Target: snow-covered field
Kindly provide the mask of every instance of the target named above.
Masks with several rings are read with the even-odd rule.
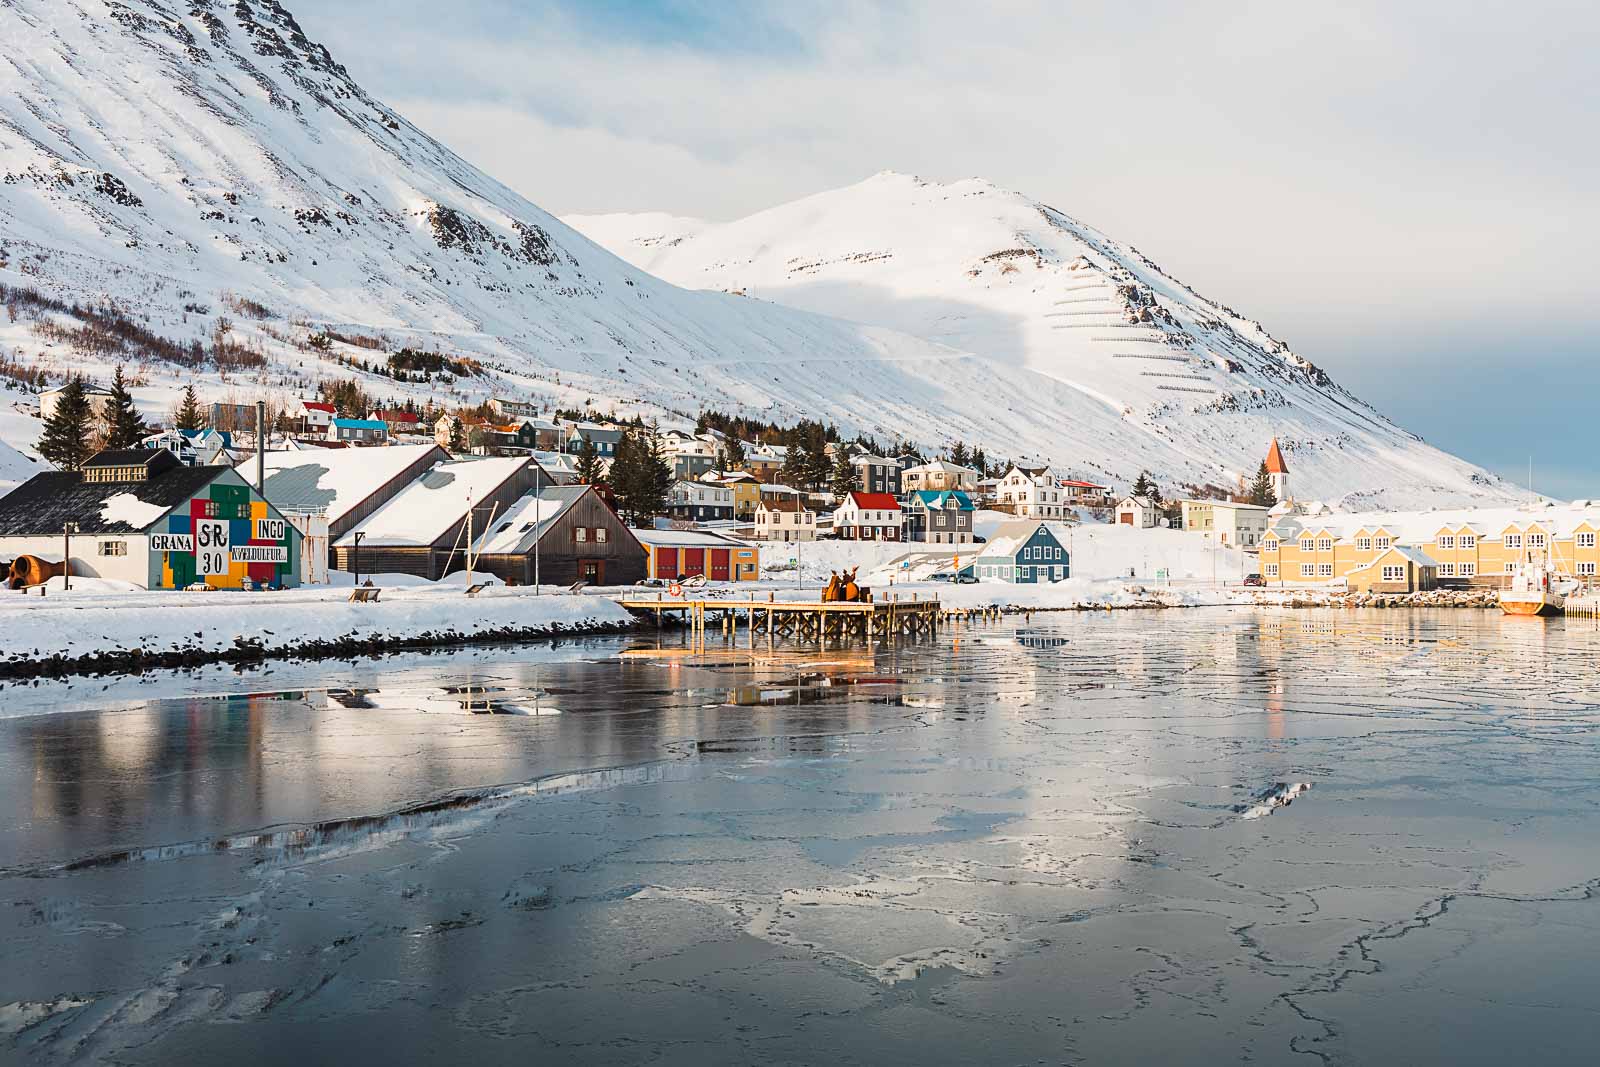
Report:
[[[349,575],[332,586],[257,593],[222,591],[201,593],[127,591],[113,583],[74,577],[72,591],[63,591],[61,578],[52,579],[46,595],[0,592],[0,631],[9,637],[5,657],[26,659],[71,658],[138,649],[153,653],[179,650],[213,653],[231,650],[240,641],[257,644],[266,651],[287,650],[310,642],[414,640],[432,632],[467,639],[505,629],[564,629],[626,626],[632,616],[605,595],[567,595],[547,586],[537,596],[532,588],[492,586],[473,599],[464,595],[464,578],[459,574],[437,584],[401,575],[378,575],[373,579],[381,591],[378,603],[348,603]]]

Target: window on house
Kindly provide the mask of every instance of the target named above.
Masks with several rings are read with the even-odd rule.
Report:
[[[608,540],[608,530],[603,527],[595,529],[595,539],[597,543],[606,543]]]
[[[1596,575],[1596,561],[1581,561],[1577,563],[1577,573],[1582,576],[1592,576]]]
[[[1461,549],[1474,549],[1476,546],[1476,538],[1472,535],[1461,535],[1458,539],[1458,544]]]
[[[100,556],[127,556],[127,542],[120,540],[100,541],[98,547]]]
[[[1385,582],[1403,582],[1405,579],[1405,567],[1402,565],[1385,565],[1382,569],[1382,580]]]
[[[1448,535],[1439,535],[1437,539],[1438,547],[1442,549],[1453,549],[1455,546],[1455,540],[1454,536]]]
[[[1315,565],[1310,563],[1302,563],[1300,566],[1301,577],[1315,577]]]
[[[1318,577],[1331,578],[1333,575],[1333,568],[1332,564],[1323,563],[1318,565]]]
[[[1504,535],[1504,547],[1508,549],[1520,549],[1522,546],[1522,536],[1519,534],[1508,534]]]
[[[1369,537],[1357,538],[1356,546],[1358,550],[1363,552],[1370,551],[1373,546],[1373,539]]]
[[[1277,577],[1279,574],[1279,565],[1275,563],[1265,564],[1265,577]]]
[[[1279,546],[1276,540],[1270,538],[1263,541],[1262,546],[1264,551],[1271,552],[1276,552]]]
[[[1318,550],[1324,552],[1331,551],[1333,547],[1333,542],[1331,538],[1324,537],[1318,540]]]
[[[1380,550],[1389,548],[1392,544],[1392,539],[1388,537],[1378,537],[1374,539],[1374,547]]]
[[[575,542],[582,543],[587,542],[588,536],[588,532],[587,528],[581,527],[576,527],[574,531]]]
[[[1463,562],[1458,565],[1459,577],[1474,577],[1476,574],[1476,564],[1472,562]]]
[[[1313,539],[1308,537],[1309,538],[1302,538],[1299,543],[1299,549],[1303,552],[1309,552],[1313,550]]]
[[[1518,565],[1516,561],[1507,561],[1505,564],[1505,573],[1510,574],[1516,573]]]
[[[1455,577],[1455,564],[1451,562],[1444,562],[1439,565],[1439,573],[1441,577]]]
[[[1576,535],[1576,543],[1578,548],[1586,548],[1591,549],[1596,547],[1596,534],[1592,532],[1581,532]]]
[[[1546,535],[1543,533],[1529,533],[1527,536],[1527,543],[1530,548],[1543,548],[1546,544]]]

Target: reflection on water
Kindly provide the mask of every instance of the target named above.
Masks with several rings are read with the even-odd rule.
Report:
[[[298,669],[280,692],[261,671],[235,683],[258,691],[0,721],[0,934],[15,965],[0,969],[0,1051],[46,1062],[276,1061],[317,1049],[414,1059],[419,1048],[471,1048],[490,1058],[630,1063],[665,1052],[692,1062],[1290,1061],[1513,1061],[1530,1048],[1564,1061],[1592,1048],[1600,874],[1600,697],[1592,680],[1600,633],[1594,624],[1503,619],[1487,612],[1189,612],[1052,616],[950,629],[935,642],[819,650],[597,641],[560,663],[534,649]]]

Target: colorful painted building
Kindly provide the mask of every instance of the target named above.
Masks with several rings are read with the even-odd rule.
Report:
[[[0,500],[0,559],[29,554],[54,562],[70,558],[70,574],[123,581],[151,589],[181,589],[200,582],[215,588],[267,587],[282,588],[301,585],[302,534],[236,472],[227,466],[187,466],[165,448],[104,451],[91,458],[80,472],[42,472]]]

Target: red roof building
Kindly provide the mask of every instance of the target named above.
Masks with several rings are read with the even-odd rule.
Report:
[[[847,540],[902,541],[904,516],[897,500],[891,493],[850,492],[834,513],[833,526],[836,537]]]
[[[1277,440],[1274,438],[1271,443],[1269,451],[1265,461],[1268,474],[1285,474],[1289,473]]]

